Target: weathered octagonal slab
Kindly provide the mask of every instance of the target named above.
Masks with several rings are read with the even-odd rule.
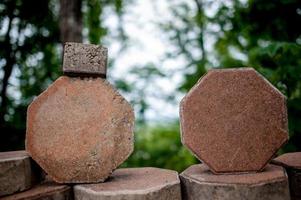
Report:
[[[28,108],[27,119],[26,148],[34,160],[56,181],[62,183],[95,182],[104,181],[116,167],[126,160],[133,150],[134,113],[130,105],[105,79],[97,78],[72,78],[63,76],[58,79],[44,92],[34,100]]]
[[[286,98],[264,78],[252,68],[240,68],[236,69],[212,70],[202,77],[183,99],[180,106],[181,132],[182,142],[202,161],[209,166],[214,173],[238,173],[262,170],[276,152],[288,139],[288,132],[286,102]]]
[[[284,169],[278,166],[269,165],[260,173],[234,174],[218,175],[211,173],[208,169],[208,167],[203,164],[196,165],[192,165],[181,173],[180,176],[182,187],[182,200],[206,200],[210,199],[219,200],[269,200],[290,200],[289,185],[287,176]]]
[[[171,170],[147,167],[145,168],[128,168],[118,169],[110,176],[109,180],[103,183],[93,184],[86,184],[76,185],[74,188],[74,199],[77,200],[87,200],[85,199],[94,200],[181,200],[181,189],[179,177],[177,172]]]

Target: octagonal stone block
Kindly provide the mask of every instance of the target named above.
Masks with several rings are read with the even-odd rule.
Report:
[[[85,199],[93,200],[181,200],[181,191],[180,180],[177,172],[171,170],[148,167],[144,168],[127,168],[119,169],[115,170],[109,180],[103,183],[93,184],[86,184],[76,185],[74,188],[74,200],[87,200]]]
[[[182,187],[182,200],[206,200],[210,199],[219,200],[284,200],[290,200],[289,185],[287,175],[282,167],[271,165],[267,165],[263,171],[259,173],[235,174],[229,174],[217,175],[210,172],[208,167],[203,164],[196,165],[192,165],[181,173],[180,176]]]
[[[180,106],[181,138],[184,145],[193,152],[197,158],[207,164],[214,173],[239,173],[255,171],[261,171],[278,150],[288,139],[288,126],[287,119],[286,98],[263,77],[252,68],[240,68],[236,69],[211,70],[205,76],[204,75],[182,100]]]
[[[130,105],[105,79],[97,78],[72,78],[63,76],[58,79],[44,92],[34,100],[28,108],[27,119],[26,148],[32,157],[48,174],[53,179],[57,182],[64,183],[74,183],[97,182],[104,181],[111,173],[114,169],[126,160],[133,150],[134,111]]]

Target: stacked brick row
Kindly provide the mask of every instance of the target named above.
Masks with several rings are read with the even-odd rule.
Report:
[[[180,174],[171,170],[148,167],[115,169],[126,160],[133,150],[134,112],[130,105],[106,79],[107,49],[96,45],[86,45],[75,43],[66,43],[64,51],[63,76],[59,78],[44,92],[34,100],[28,109],[27,118],[26,151],[6,152],[0,153],[0,199],[57,200],[134,200],[145,199],[149,200],[212,199],[256,199],[275,200],[301,199],[301,153],[285,154],[271,161],[277,151],[288,139],[288,133],[285,97],[257,72],[251,68],[220,70],[212,70],[202,78],[183,99],[180,106],[181,132],[182,143],[204,164],[192,165]]]
[[[3,200],[66,200],[102,199],[109,200],[133,200],[139,199],[162,200],[198,199],[202,200],[209,199],[277,199],[284,200],[288,199],[297,200],[301,200],[301,181],[300,177],[301,171],[301,153],[291,153],[285,154],[275,159],[267,166],[263,172],[257,173],[235,174],[213,174],[205,164],[195,165],[190,167],[179,175],[175,171],[155,168],[138,168],[118,169],[114,171],[108,180],[102,183],[84,184],[64,184],[56,183],[48,177],[44,175],[43,170],[38,167],[25,151],[17,151],[15,152],[4,152],[0,153],[0,199]]]

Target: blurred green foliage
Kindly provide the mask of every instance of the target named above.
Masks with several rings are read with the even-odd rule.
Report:
[[[0,41],[0,64],[2,76],[1,77],[1,96],[0,119],[0,150],[14,149],[23,145],[27,105],[32,101],[33,97],[45,88],[58,76],[60,55],[56,48],[59,41],[59,31],[57,18],[52,11],[55,6],[49,1],[42,1],[32,0],[24,1],[18,0],[14,1],[10,0],[4,0],[0,2],[0,22],[1,26]],[[9,80],[14,73],[17,80],[14,85]],[[16,92],[21,92],[21,97],[14,96]]]
[[[135,136],[135,150],[128,160],[124,163],[122,167],[129,167],[146,166],[161,167],[178,171],[182,171],[186,168],[192,164],[197,163],[196,159],[182,144],[180,140],[180,129],[178,124],[157,124],[155,125],[146,125],[138,127]]]

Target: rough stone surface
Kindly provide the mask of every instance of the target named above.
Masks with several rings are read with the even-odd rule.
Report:
[[[181,129],[182,143],[188,147],[200,160],[207,164],[214,173],[239,173],[257,171],[262,170],[278,150],[288,139],[288,132],[286,102],[286,98],[264,78],[252,68],[241,68],[237,69],[211,70],[203,77],[198,82],[181,101],[180,107]]]
[[[56,182],[65,183],[95,182],[104,181],[116,167],[126,160],[133,150],[134,112],[130,105],[105,79],[99,78],[72,78],[64,76],[58,79],[44,92],[34,100],[28,108],[27,119],[26,148],[32,157]]]
[[[293,153],[290,153],[284,154],[272,160],[272,163],[278,165],[285,167],[288,175],[290,188],[291,198],[297,200],[297,199],[301,200],[301,152],[297,152]]]
[[[51,182],[46,182],[41,184],[37,185],[31,189],[26,191],[1,198],[0,199],[3,200],[72,200],[73,198],[73,194],[70,186],[65,185],[61,185]]]
[[[63,74],[79,76],[84,75],[90,75],[106,77],[107,61],[107,48],[98,45],[67,42],[64,47],[63,71],[65,73]]]
[[[0,152],[0,196],[6,195],[25,190],[29,188],[39,179],[39,175],[40,171],[38,167],[32,162],[29,156],[26,151],[12,151],[10,152]]]
[[[112,175],[109,180],[104,183],[84,185],[76,185],[74,188],[74,196],[76,200],[83,200],[87,199],[92,200],[139,200],[143,199],[146,200],[181,200],[181,195],[180,180],[179,180],[177,172],[169,170],[164,169],[152,168],[130,168],[128,169],[119,169],[115,171]]]
[[[217,200],[246,200],[244,199],[253,200],[290,200],[287,176],[283,168],[278,166],[268,165],[262,172],[258,173],[234,174],[228,174],[216,175],[211,172],[206,165],[202,164],[197,165],[193,165],[180,174],[180,178],[182,183],[182,196],[184,200],[192,200],[196,199],[201,200],[208,200],[212,199]]]

